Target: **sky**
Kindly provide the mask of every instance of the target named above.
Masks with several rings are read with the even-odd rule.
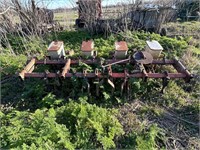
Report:
[[[54,8],[64,7],[71,8],[76,6],[76,0],[43,0],[42,2],[40,1],[41,2],[37,5],[41,5],[46,6],[50,9],[56,9]],[[126,2],[135,1],[133,0],[103,0],[102,3],[103,6],[109,5],[116,4],[120,2]],[[39,3],[39,0],[38,1]]]

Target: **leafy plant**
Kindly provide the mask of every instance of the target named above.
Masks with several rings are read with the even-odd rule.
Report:
[[[2,54],[1,56],[0,54],[1,71],[3,76],[8,75],[14,75],[18,70],[19,72],[21,68],[22,69],[26,61],[26,57],[23,55],[17,55],[19,56],[11,55],[6,55]]]
[[[185,105],[186,103],[187,97],[190,96],[186,93],[185,93],[183,89],[175,83],[176,82],[171,81],[168,86],[166,90],[166,94],[163,95],[164,101],[163,100],[164,105],[166,105],[170,107],[174,107],[173,106],[177,107],[181,107]],[[175,91],[177,92],[174,92]]]
[[[6,149],[10,149],[14,148],[21,149],[49,149],[50,147],[54,149],[64,149],[62,148],[70,149],[74,149],[73,145],[70,141],[70,137],[68,129],[63,125],[56,123],[56,113],[55,111],[52,107],[51,109],[37,110],[33,113],[16,111],[6,114],[1,113],[1,118],[3,123],[1,129],[0,128],[1,142],[1,148]]]
[[[114,138],[124,133],[121,125],[115,116],[116,112],[116,110],[111,110],[98,107],[96,105],[92,105],[85,102],[85,98],[83,99],[82,99],[80,104],[75,102],[70,101],[66,106],[62,106],[57,112],[57,122],[63,124],[64,124],[69,128],[71,136],[72,136],[73,142],[76,148],[85,148],[83,149],[92,148],[102,148],[106,149],[115,147]]]
[[[136,140],[137,144],[137,149],[142,150],[146,149],[151,150],[152,150],[156,149],[157,145],[156,147],[156,139],[159,135],[158,132],[159,134],[160,130],[154,123],[149,129],[150,130],[145,133],[141,135],[137,136]]]
[[[43,107],[50,108],[58,106],[62,104],[63,103],[63,99],[56,99],[56,96],[51,93],[50,93],[44,97],[41,102],[41,104]]]

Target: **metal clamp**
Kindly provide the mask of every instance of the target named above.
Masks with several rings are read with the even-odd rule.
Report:
[[[87,78],[87,71],[85,68],[83,71],[83,77],[84,75],[83,80],[82,92],[85,90],[83,89],[87,89],[88,96],[89,94],[90,96],[90,85]]]
[[[44,80],[47,80],[48,78],[49,71],[47,70],[45,70],[44,73]]]
[[[125,77],[124,81],[121,86],[121,97],[123,95],[124,87],[127,86],[127,91],[128,89],[129,90],[128,85],[128,79],[129,75],[127,71],[127,69],[124,70]],[[128,91],[128,92],[129,92],[129,91]]]
[[[111,66],[109,66],[107,67],[108,73],[109,78],[111,75],[112,77],[112,70]]]
[[[164,71],[165,76],[166,75],[163,79],[162,77],[162,86],[161,93],[164,94],[164,89],[168,86],[170,79],[169,74],[168,76],[168,71]]]
[[[96,77],[98,77],[99,71],[96,67],[95,72]]]
[[[112,81],[112,77],[111,79],[112,75],[112,69],[110,65],[108,68],[107,66],[108,74],[108,82],[114,90],[115,88],[115,86],[113,82]]]
[[[45,66],[46,65],[47,59],[45,57],[44,62]]]
[[[72,71],[73,76],[75,76],[75,75],[77,71],[78,70],[74,69]]]
[[[87,75],[87,70],[85,69],[84,68],[83,73],[84,79]]]
[[[139,65],[138,63],[140,71],[144,74],[143,81],[145,81],[146,83],[148,76],[148,75],[145,68],[143,64],[139,63]]]
[[[113,82],[112,75],[112,70],[111,65],[107,66],[109,67],[103,68],[103,75],[106,75],[107,76],[107,80],[108,84],[112,87],[112,95],[114,92],[115,86]]]

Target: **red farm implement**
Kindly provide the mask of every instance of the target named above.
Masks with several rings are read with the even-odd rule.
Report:
[[[64,51],[63,42],[52,42],[48,50],[48,55],[44,60],[39,60],[33,57],[23,70],[19,73],[19,77],[23,80],[27,78],[43,78],[45,79],[58,78],[61,80],[66,80],[73,77],[80,78],[87,80],[96,80],[100,86],[105,79],[109,85],[115,90],[115,86],[114,79],[122,79],[121,88],[121,92],[129,88],[129,79],[134,78],[141,78],[146,81],[149,78],[162,79],[163,85],[161,92],[163,92],[164,88],[167,86],[170,79],[175,79],[182,78],[188,83],[193,76],[178,59],[173,59],[169,60],[164,57],[160,58],[161,49],[159,50],[158,48],[163,48],[155,41],[149,44],[147,41],[147,47],[145,51],[138,51],[131,55],[127,55],[128,48],[126,42],[116,42],[115,45],[116,49],[111,59],[102,59],[97,57],[97,52],[94,51],[94,45],[92,41],[83,41],[81,48],[83,57],[78,59],[68,58],[64,58],[65,54]],[[34,68],[40,65],[46,65],[51,66],[54,68],[53,72],[46,71],[42,72],[34,72]],[[88,71],[87,69],[79,70],[69,69],[72,68],[76,68],[81,62],[87,65],[92,67],[92,71]],[[175,71],[171,72],[166,70],[162,70],[163,66],[170,66]],[[89,82],[87,82],[87,88],[90,88]],[[120,71],[116,68],[121,68]],[[96,89],[98,92],[98,85]],[[159,67],[161,69],[155,69]],[[160,70],[157,72],[155,71]]]

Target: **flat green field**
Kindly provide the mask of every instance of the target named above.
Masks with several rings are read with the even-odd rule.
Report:
[[[62,26],[66,26],[66,27],[74,25],[75,23],[76,18],[78,18],[78,15],[76,11],[70,10],[72,11],[67,11],[56,13],[54,13],[54,20],[59,22]]]

